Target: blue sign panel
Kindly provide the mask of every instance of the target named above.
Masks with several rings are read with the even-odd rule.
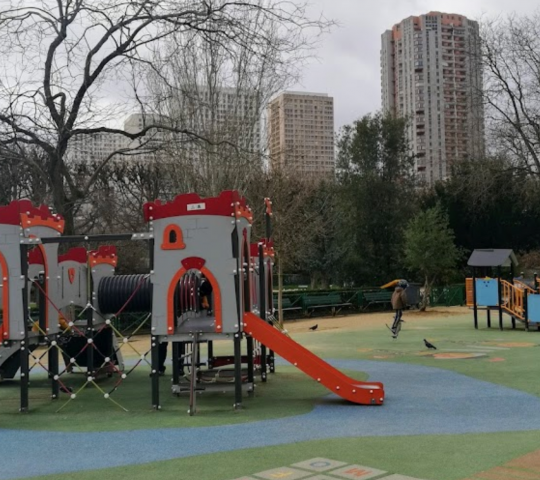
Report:
[[[540,323],[540,295],[536,294],[530,294],[528,297],[528,315],[530,323]]]
[[[499,305],[498,282],[496,279],[476,279],[476,302],[477,306],[482,306],[493,307]]]

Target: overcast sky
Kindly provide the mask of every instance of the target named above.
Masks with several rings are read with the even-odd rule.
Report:
[[[379,54],[380,50],[380,37],[383,32],[408,16],[425,14],[431,11],[460,14],[476,20],[484,16],[491,17],[515,12],[521,15],[531,13],[537,9],[538,2],[533,0],[340,0],[309,0],[315,16],[322,11],[327,18],[337,21],[340,25],[325,37],[318,52],[318,60],[314,61],[306,68],[301,84],[295,86],[293,90],[302,90],[325,93],[334,97],[336,129],[367,113],[375,111],[381,107]]]

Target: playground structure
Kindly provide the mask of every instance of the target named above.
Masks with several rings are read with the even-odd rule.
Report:
[[[144,205],[144,216],[149,232],[104,235],[62,236],[64,223],[61,216],[52,214],[46,206],[35,207],[25,199],[0,208],[0,302],[2,315],[0,325],[0,374],[11,379],[20,369],[20,411],[29,411],[29,380],[32,367],[39,365],[46,370],[51,381],[53,399],[57,399],[63,390],[72,401],[88,386],[93,385],[109,400],[129,374],[142,363],[148,363],[151,370],[152,408],[160,410],[159,381],[167,345],[172,342],[172,394],[189,393],[189,414],[196,413],[196,393],[211,388],[203,382],[208,376],[223,372],[223,367],[232,366],[226,387],[234,389],[235,409],[241,408],[243,391],[253,391],[255,371],[260,371],[262,381],[266,381],[267,371],[274,372],[274,351],[341,397],[358,404],[379,405],[384,401],[383,385],[376,382],[365,383],[349,378],[295,342],[274,326],[272,288],[273,245],[271,239],[271,202],[266,200],[266,238],[251,245],[252,211],[237,191],[224,191],[217,197],[204,199],[195,194],[180,195],[170,202],[155,201]],[[111,242],[120,240],[143,241],[148,243],[150,271],[143,275],[114,275],[118,259],[115,246],[102,246],[93,252],[79,246],[58,257],[58,244],[67,243]],[[115,328],[114,319],[124,312],[139,312],[144,314],[141,326],[150,320],[151,344],[149,352],[140,354],[136,365],[127,370],[120,350],[131,340]],[[83,368],[87,380],[79,390],[72,392],[65,384],[65,375]],[[217,357],[212,353],[215,340],[232,340],[233,356]],[[97,382],[97,376],[103,372],[118,379],[112,390],[104,391]],[[39,318],[36,322],[28,315],[33,288],[38,298]],[[201,369],[200,346],[207,344],[207,369]],[[46,351],[38,357],[33,353],[41,343]],[[59,353],[67,365],[62,371],[59,366]],[[246,340],[246,355],[242,354],[242,340]]]
[[[476,249],[468,260],[468,265],[472,267],[473,277],[466,279],[466,286],[467,306],[473,308],[475,329],[478,329],[478,310],[486,310],[487,327],[491,328],[491,312],[496,311],[498,315],[499,329],[503,331],[503,314],[510,315],[512,328],[516,329],[516,321],[522,322],[527,330],[534,326],[540,329],[540,291],[536,275],[531,281],[515,278],[515,268],[518,264],[515,254],[509,249]],[[505,270],[507,279],[504,278]]]

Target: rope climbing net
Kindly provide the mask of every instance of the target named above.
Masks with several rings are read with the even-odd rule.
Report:
[[[58,334],[51,335],[29,317],[33,330],[37,330],[45,345],[45,349],[35,353],[29,350],[31,362],[29,372],[38,367],[46,371],[53,384],[53,398],[58,398],[60,391],[68,395],[67,400],[58,408],[57,412],[61,411],[71,402],[75,400],[90,386],[95,387],[103,397],[124,411],[129,411],[126,407],[120,404],[113,396],[130,375],[142,364],[152,367],[148,358],[151,348],[143,352],[131,341],[149,322],[152,313],[143,313],[127,328],[119,328],[119,318],[136,296],[138,292],[150,275],[143,275],[129,297],[113,315],[103,315],[90,302],[72,319],[66,318],[66,313],[56,306],[43,287],[38,281],[29,278],[44,300],[51,305],[57,313],[61,329]],[[71,387],[67,376],[73,373],[85,374],[85,381],[75,389]],[[135,357],[135,362],[127,368],[124,365],[123,354],[128,348]],[[98,377],[103,373],[114,380],[112,386],[98,384]],[[66,363],[63,369],[58,368],[58,358],[60,354]],[[45,356],[49,356],[49,361],[45,362]],[[104,341],[98,341],[105,338],[111,339]],[[70,348],[70,343],[76,349]],[[132,363],[132,357],[128,363]]]

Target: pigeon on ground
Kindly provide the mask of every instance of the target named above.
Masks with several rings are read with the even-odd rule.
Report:
[[[318,326],[318,324],[315,325],[308,328],[313,331],[317,330]]]
[[[436,347],[425,339],[423,340],[425,345],[428,349],[437,349],[437,347]]]

